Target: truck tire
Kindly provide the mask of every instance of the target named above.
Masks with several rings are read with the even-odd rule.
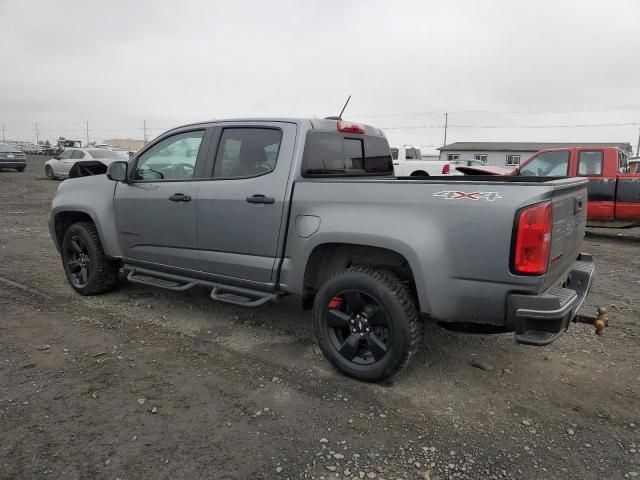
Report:
[[[427,172],[419,170],[420,171],[416,171],[412,172],[410,176],[414,177],[417,176],[430,176]]]
[[[92,222],[79,222],[71,225],[64,234],[61,249],[61,253],[63,265],[67,279],[74,290],[83,296],[96,295],[112,290],[119,280],[119,267],[118,263],[108,258],[105,254],[95,226]]]
[[[421,338],[417,304],[409,288],[393,273],[369,267],[352,267],[336,273],[323,284],[315,298],[313,310],[314,328],[319,345],[326,358],[340,371],[346,375],[360,380],[372,382],[383,380],[396,374],[406,367],[419,348]]]
[[[16,170],[18,172],[24,172],[26,167],[17,167]]]

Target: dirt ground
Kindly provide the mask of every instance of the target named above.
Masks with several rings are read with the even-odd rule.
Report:
[[[552,346],[539,348],[516,345],[511,334],[488,336],[452,333],[433,326],[427,328],[426,348],[407,371],[387,384],[364,384],[341,376],[321,357],[314,340],[309,314],[302,311],[296,298],[252,311],[210,301],[205,290],[175,293],[124,283],[114,293],[86,299],[74,293],[67,283],[47,227],[48,208],[59,182],[43,179],[43,157],[29,157],[27,172],[0,171],[0,479],[249,479],[348,478],[385,479],[595,479],[640,478],[640,231],[594,232],[587,237],[583,250],[595,254],[598,278],[582,312],[593,313],[598,305],[609,308],[610,326],[603,337],[596,337],[591,326],[577,323]],[[471,366],[474,359],[485,363],[488,371]]]

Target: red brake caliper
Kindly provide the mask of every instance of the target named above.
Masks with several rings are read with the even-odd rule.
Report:
[[[329,308],[332,309],[339,309],[343,302],[343,300],[339,297],[333,297],[330,301],[328,305]]]

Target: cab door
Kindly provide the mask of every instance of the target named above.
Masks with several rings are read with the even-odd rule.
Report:
[[[70,149],[66,149],[52,163],[52,168],[56,175],[68,175],[70,169],[73,164],[74,160],[72,160],[72,157],[74,150]]]
[[[589,181],[588,188],[588,218],[591,220],[602,220],[609,221],[614,219],[615,209],[616,183],[616,176],[604,176],[604,150],[585,150],[576,151],[577,159],[576,176],[583,177],[588,177]]]
[[[197,226],[200,269],[209,274],[259,283],[273,283],[272,276],[285,222],[284,214],[288,181],[292,162],[296,131],[296,124],[284,122],[258,122],[254,124],[244,122],[241,127],[230,123],[223,123],[216,130],[210,154],[211,163],[206,174],[209,178],[201,183],[198,195]]]
[[[117,182],[114,197],[117,230],[121,249],[127,262],[194,270],[198,268],[196,226],[196,209],[198,190],[198,181],[205,158],[209,139],[208,130],[203,128],[173,132],[159,139],[131,161],[129,167],[129,182]]]

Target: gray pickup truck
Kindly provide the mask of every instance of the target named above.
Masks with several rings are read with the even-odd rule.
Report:
[[[536,177],[394,177],[389,145],[383,133],[374,127],[331,119],[242,119],[189,124],[164,133],[126,162],[113,162],[105,174],[67,180],[60,185],[51,207],[50,230],[71,287],[84,296],[109,292],[125,275],[128,281],[179,291],[198,286],[208,288],[214,300],[253,308],[291,294],[301,297],[303,308],[313,310],[313,322],[319,345],[330,362],[346,375],[375,382],[399,372],[414,357],[422,338],[421,322],[431,320],[447,326],[470,325],[487,332],[514,332],[517,343],[548,345],[567,328],[589,291],[593,270],[592,258],[580,252],[586,218],[587,179]]]

